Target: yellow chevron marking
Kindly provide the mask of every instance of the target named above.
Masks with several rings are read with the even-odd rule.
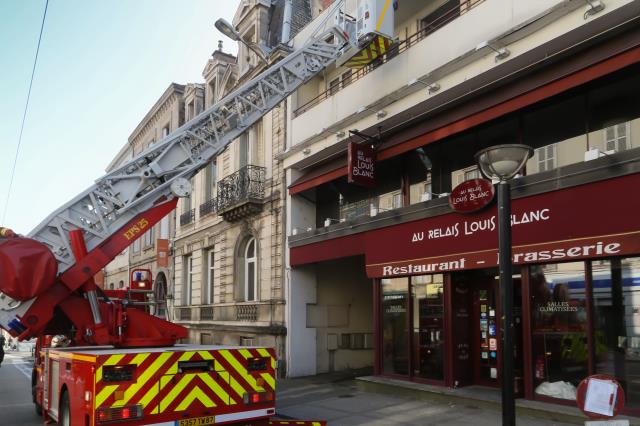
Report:
[[[387,0],[385,3],[385,4],[379,17],[378,21],[376,25],[376,31],[379,31],[383,20],[391,0]]]
[[[269,385],[273,389],[275,389],[275,381],[273,375],[266,373],[262,373],[261,376]],[[243,349],[239,351],[246,359],[255,357],[247,350]],[[261,356],[268,357],[274,363],[273,359],[268,352],[264,349],[259,349],[258,351]]]
[[[104,402],[119,386],[117,385],[108,385],[110,386],[105,386],[96,397],[95,400],[95,405],[96,409],[100,407]]]
[[[233,355],[229,351],[223,350],[225,351],[220,351],[221,354],[229,363],[246,381],[254,390],[259,392],[265,390],[261,386],[257,386],[256,380],[249,374],[245,367],[241,365]]]
[[[104,366],[106,366],[117,365],[121,359],[123,359],[125,355],[124,354],[120,354],[116,355],[111,355],[103,365]],[[102,378],[102,366],[97,369],[96,374],[96,383],[100,382]]]
[[[158,393],[158,391],[164,388],[167,384],[171,382],[174,376],[162,376],[161,375],[159,384],[159,388],[160,389],[155,391],[153,397]],[[157,404],[151,411],[152,414],[158,414],[159,412],[159,408]],[[146,399],[146,394],[145,397]]]
[[[195,376],[195,374],[186,374],[171,390],[160,403],[160,413],[164,412],[171,403],[179,394],[189,383]]]
[[[197,353],[205,360],[213,360],[214,362],[214,370],[217,371],[224,371],[224,369],[218,361],[214,359],[213,355],[211,355],[211,353],[207,351],[198,351]]]
[[[235,378],[228,373],[226,374],[229,374],[229,383],[232,388],[235,392],[238,395],[239,399],[243,399],[244,395],[246,391]]]
[[[139,366],[141,364],[150,356],[150,353],[141,353],[137,355],[136,355],[132,361],[131,360],[131,364],[135,364]]]
[[[180,361],[187,361],[193,357],[196,353],[195,351],[190,351],[192,352],[184,352],[176,362],[169,368],[167,370],[164,374],[170,375],[173,374],[178,374],[178,366]]]
[[[128,387],[124,395],[124,399],[115,402],[111,407],[116,407],[125,405],[150,379],[167,361],[172,355],[172,353],[165,353],[160,354],[157,358],[138,378],[136,383]]]
[[[198,373],[198,377],[223,401],[228,405],[232,405],[236,404],[236,401],[232,399],[228,393],[213,379],[209,373]]]
[[[197,398],[204,406],[208,408],[217,406],[197,385],[194,388],[176,408],[175,411],[183,411],[187,409],[192,402]]]

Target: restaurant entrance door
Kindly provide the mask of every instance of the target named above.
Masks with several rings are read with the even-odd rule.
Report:
[[[464,271],[452,274],[452,284],[454,292],[453,309],[454,360],[453,367],[454,384],[461,386],[474,384],[488,386],[499,387],[501,374],[500,369],[502,350],[500,331],[501,308],[499,290],[498,269],[489,269]],[[521,282],[519,274],[514,274],[513,280],[514,290],[514,345],[513,352],[516,375],[516,388],[522,389],[523,366],[522,345],[522,335]]]

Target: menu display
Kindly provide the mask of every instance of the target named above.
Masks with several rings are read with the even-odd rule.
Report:
[[[484,290],[479,290],[479,309],[475,312],[479,312],[480,337],[479,341],[480,367],[480,376],[486,379],[495,379],[497,368],[497,352],[498,348],[497,335],[497,324],[496,311],[493,300],[490,300],[488,292]]]

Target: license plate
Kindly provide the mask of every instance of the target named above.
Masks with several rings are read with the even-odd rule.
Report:
[[[176,426],[198,426],[211,425],[215,423],[215,416],[207,416],[205,417],[201,417],[179,420],[175,422]]]

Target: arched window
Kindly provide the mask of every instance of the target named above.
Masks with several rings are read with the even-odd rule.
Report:
[[[118,286],[119,289],[123,289],[124,287],[124,281],[122,280],[120,280]]]
[[[114,283],[110,283],[109,288],[111,290],[115,289],[114,288]]]
[[[246,243],[246,247],[244,253],[244,301],[253,301],[257,300],[257,268],[256,245],[255,238],[250,238]]]

